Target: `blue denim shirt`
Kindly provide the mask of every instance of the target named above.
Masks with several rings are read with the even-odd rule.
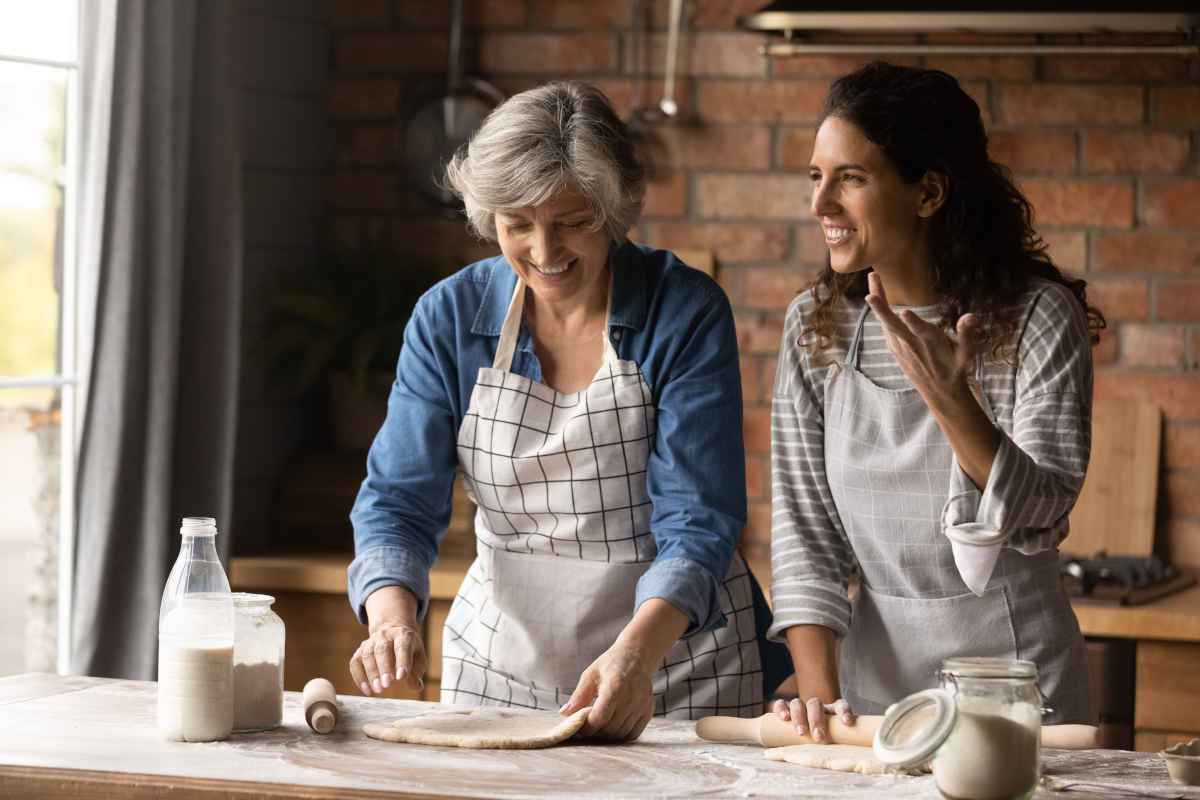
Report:
[[[710,277],[687,266],[671,253],[627,243],[615,249],[609,334],[620,359],[638,362],[652,391],[658,425],[647,469],[648,492],[653,505],[651,528],[658,554],[636,587],[635,608],[650,598],[663,598],[689,616],[688,634],[724,627],[718,592],[746,518],[741,386],[733,314],[724,292]],[[500,332],[517,279],[503,255],[468,266],[430,289],[418,302],[407,327],[385,420],[370,450],[365,478],[351,514],[356,556],[349,569],[349,599],[360,621],[366,623],[364,601],[374,591],[389,584],[407,587],[417,598],[422,617],[429,601],[428,573],[449,523],[452,487],[457,467],[456,439],[480,367],[491,367]],[[543,378],[529,331],[523,325],[511,370],[538,382]]]

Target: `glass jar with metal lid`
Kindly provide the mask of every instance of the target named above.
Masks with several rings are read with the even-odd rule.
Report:
[[[282,717],[285,632],[284,622],[269,608],[275,599],[271,595],[240,593],[233,593],[235,620],[233,659],[234,697],[234,732],[246,732],[267,730],[280,726]]]
[[[940,795],[951,800],[1000,800],[1032,797],[1040,776],[1040,736],[1043,707],[1037,684],[1037,668],[1033,662],[994,658],[956,658],[944,660],[940,674],[942,687],[912,694],[889,708],[875,736],[874,754],[887,765],[911,768],[932,760],[932,770]]]

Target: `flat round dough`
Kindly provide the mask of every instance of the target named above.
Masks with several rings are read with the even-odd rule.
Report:
[[[465,710],[433,712],[395,721],[390,725],[368,723],[363,727],[367,737],[392,742],[481,749],[538,749],[552,746],[567,740],[583,727],[591,707],[584,708],[567,717],[552,711],[541,711],[496,707],[482,707]]]
[[[764,750],[766,759],[785,762],[807,767],[868,775],[880,775],[892,772],[915,774],[928,770],[928,765],[910,770],[894,769],[889,767],[875,757],[871,748],[862,746],[831,744],[807,744],[772,748]]]

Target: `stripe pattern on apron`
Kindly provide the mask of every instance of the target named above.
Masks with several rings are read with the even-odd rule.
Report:
[[[859,370],[860,343],[869,306],[864,306],[841,368],[832,370],[825,392],[825,451],[829,486],[861,571],[860,589],[853,602],[850,628],[839,653],[839,676],[843,694],[857,713],[880,714],[892,703],[913,692],[937,685],[936,673],[944,657],[987,656],[1033,660],[1039,667],[1039,687],[1052,710],[1046,721],[1090,719],[1084,642],[1059,577],[1056,552],[1048,551],[1031,556],[1003,547],[985,592],[978,597],[963,583],[942,525],[955,459],[951,446],[915,387],[882,388]],[[981,387],[977,396],[993,425],[996,417]],[[982,357],[977,361],[976,384],[984,386]]]
[[[655,433],[655,412],[651,392],[637,363],[620,360],[606,336],[602,366],[590,385],[578,393],[564,394],[510,371],[521,323],[526,284],[518,280],[491,368],[480,368],[457,439],[459,468],[478,511],[475,519],[478,554],[448,615],[443,635],[442,702],[469,705],[502,705],[557,710],[573,691],[581,672],[610,646],[633,615],[637,583],[656,557],[646,471]],[[677,641],[653,677],[653,703],[656,716],[693,719],[712,714],[754,716],[761,713],[763,685],[753,606],[752,578],[742,557],[735,553],[727,575],[719,584],[721,608],[727,619],[726,627]]]

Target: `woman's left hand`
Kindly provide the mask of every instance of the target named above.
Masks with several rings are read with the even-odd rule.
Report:
[[[869,293],[866,301],[882,324],[887,344],[902,370],[932,409],[938,409],[963,398],[963,391],[970,392],[966,380],[976,356],[977,317],[966,313],[957,320],[955,336],[951,336],[938,326],[923,320],[909,309],[897,315],[889,305],[881,280],[875,272],[868,274]]]
[[[587,720],[580,732],[580,736],[619,741],[631,741],[640,736],[653,714],[652,677],[655,667],[648,660],[643,652],[618,641],[590,665],[582,674],[575,690],[566,704],[559,711],[566,716],[591,705]]]

